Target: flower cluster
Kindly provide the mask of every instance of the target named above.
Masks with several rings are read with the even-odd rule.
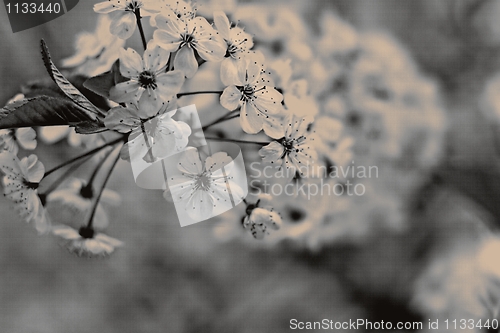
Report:
[[[288,174],[285,184],[314,181],[307,170],[326,165],[322,154],[332,155],[324,149],[336,149],[339,163],[349,155],[353,140],[345,135],[341,121],[337,120],[337,134],[332,137],[327,134],[328,128],[316,126],[315,118],[319,115],[319,107],[306,78],[298,78],[290,60],[281,61],[264,49],[256,50],[255,36],[246,30],[244,25],[231,23],[239,14],[228,15],[220,10],[200,16],[194,4],[185,1],[111,0],[98,3],[93,7],[99,17],[95,31],[77,36],[74,55],[62,61],[62,66],[71,70],[62,74],[51,60],[46,43],[42,42],[43,61],[55,85],[44,80],[23,88],[22,93],[2,109],[4,117],[0,119],[2,149],[13,156],[2,170],[6,175],[6,194],[22,212],[21,216],[37,225],[48,225],[48,212],[55,215],[56,226],[43,229],[65,239],[67,248],[80,255],[110,254],[121,243],[99,233],[108,226],[108,218],[100,202],[106,202],[110,192],[105,186],[119,158],[129,161],[139,160],[151,165],[175,154],[182,155],[178,167],[180,174],[169,178],[164,171],[165,198],[171,198],[176,205],[181,203],[188,215],[196,221],[209,217],[229,200],[233,205],[243,199],[246,190],[232,180],[233,159],[221,151],[204,158],[193,144],[203,131],[207,140],[219,140],[244,144],[244,151],[261,146],[261,150],[253,150],[252,158],[261,163],[261,167],[274,166]],[[36,148],[36,135],[45,144],[53,144],[66,137],[70,145],[82,147],[89,150],[33,178],[17,155]],[[264,197],[256,204],[248,206],[244,226],[260,240],[283,224],[277,211],[271,208]],[[202,103],[201,119],[210,119],[208,123],[194,127],[192,121],[176,110],[190,101],[197,104],[197,96],[218,95],[216,104]],[[68,209],[76,214],[83,224],[75,224],[56,217]],[[207,91],[187,90],[196,85],[197,76],[215,89]],[[141,39],[143,51],[127,46],[128,40],[138,35]],[[93,170],[89,177],[75,176],[74,171],[82,165]],[[205,74],[208,70],[215,74],[208,83]],[[35,109],[44,111],[42,119],[34,114]],[[43,183],[41,195],[37,191],[39,182]],[[36,155],[28,158],[36,165]],[[221,127],[222,123],[239,125]],[[325,140],[318,140],[317,131]],[[15,186],[20,192],[9,190]]]
[[[404,48],[388,35],[377,33],[361,33],[331,12],[324,12],[320,19],[320,34],[314,39],[309,27],[297,12],[285,9],[276,11],[262,4],[240,5],[234,13],[234,18],[256,33],[254,43],[262,46],[257,50],[266,58],[267,68],[272,72],[259,71],[279,87],[283,97],[280,113],[285,112],[286,116],[279,119],[278,131],[270,131],[262,120],[272,118],[272,112],[267,112],[255,124],[263,123],[264,132],[274,140],[260,149],[259,153],[263,158],[265,171],[255,168],[251,183],[252,189],[278,195],[273,204],[283,218],[282,227],[264,238],[265,245],[274,245],[285,239],[291,239],[309,249],[319,250],[326,245],[345,240],[359,241],[381,230],[399,233],[407,229],[408,219],[404,212],[406,201],[426,182],[433,167],[439,163],[442,154],[446,123],[445,113],[439,99],[439,91],[435,83],[422,75]],[[234,88],[224,91],[225,103],[243,104],[247,101],[236,83]],[[215,232],[224,239],[238,237],[242,234],[235,226],[223,221]],[[248,80],[238,82],[242,88],[252,77],[244,76]],[[377,169],[370,174],[359,171]],[[258,10],[262,15],[251,15]]]
[[[380,228],[400,233],[408,222],[402,211],[403,203],[428,177],[430,169],[439,161],[446,124],[435,84],[423,76],[405,50],[391,38],[382,34],[361,33],[331,13],[323,13],[320,22],[320,34],[315,38],[302,18],[292,10],[274,11],[263,5],[241,5],[228,14],[220,10],[201,15],[192,3],[184,1],[111,1],[97,3],[93,8],[99,17],[96,31],[78,36],[75,55],[63,61],[63,67],[73,68],[66,78],[51,61],[46,44],[42,43],[43,60],[57,87],[50,95],[40,96],[28,88],[2,109],[3,114],[26,112],[29,121],[21,124],[18,117],[1,117],[1,147],[15,156],[36,147],[35,136],[48,145],[67,137],[70,143],[90,150],[55,167],[40,178],[38,183],[64,167],[70,168],[43,187],[41,206],[62,205],[79,212],[85,223],[71,226],[75,232],[64,229],[70,222],[60,221],[64,232],[55,232],[85,252],[97,254],[74,235],[91,240],[108,225],[108,219],[100,202],[106,202],[108,190],[104,188],[119,158],[151,165],[173,155],[181,155],[175,176],[169,178],[163,166],[165,196],[195,221],[214,215],[221,203],[243,198],[245,191],[232,181],[231,169],[233,160],[222,152],[202,155],[194,141],[201,139],[240,143],[250,170],[250,192],[273,195],[273,209],[263,203],[248,205],[245,217],[233,209],[221,224],[227,236],[234,230],[248,230],[264,244],[277,244],[288,237],[310,249],[321,249],[323,245],[347,238],[359,239]],[[176,110],[194,102],[198,107],[203,124],[196,124]],[[89,177],[75,179],[71,172],[83,164],[93,170]],[[36,107],[47,111],[44,122],[29,114]],[[137,37],[142,43],[142,51],[127,45],[129,40]],[[361,170],[377,169],[367,177]],[[74,75],[87,77],[83,82],[76,80]],[[229,186],[234,191],[228,198],[226,191]],[[257,9],[262,15],[247,15]],[[199,90],[208,85],[212,90]]]

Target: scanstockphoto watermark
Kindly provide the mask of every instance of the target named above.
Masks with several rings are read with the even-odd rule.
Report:
[[[250,164],[250,168],[253,172],[251,177],[256,178],[278,179],[282,178],[290,179],[298,172],[302,178],[319,178],[342,179],[350,178],[351,179],[355,179],[378,178],[379,174],[378,166],[370,166],[356,165],[354,160],[343,166],[329,166],[305,163],[296,168],[287,169],[278,165],[269,165],[263,166],[261,162],[254,162]]]
[[[333,183],[325,179],[320,179],[318,183],[306,183],[294,182],[286,184],[274,183],[269,182],[266,180],[254,179],[250,181],[250,187],[257,195],[261,193],[268,193],[274,196],[279,196],[283,195],[292,196],[300,195],[309,200],[319,195],[322,196],[363,196],[366,192],[365,184],[360,183],[354,184],[348,180],[342,183]]]
[[[261,167],[261,162],[254,162],[250,164],[251,173],[250,178],[254,178],[250,181],[250,187],[258,193],[262,192],[269,193],[276,196],[286,195],[290,196],[301,195],[309,200],[317,195],[324,196],[363,196],[366,192],[365,185],[361,182],[355,180],[371,178],[378,178],[379,172],[377,166],[365,166],[355,165],[353,160],[351,163],[345,166],[336,166],[330,167],[304,164],[297,169],[288,169],[277,166],[268,166]],[[292,179],[297,172],[300,174],[302,179],[314,179],[314,182],[301,182],[297,181],[284,184],[274,181],[277,179]],[[331,182],[332,178],[339,181]]]

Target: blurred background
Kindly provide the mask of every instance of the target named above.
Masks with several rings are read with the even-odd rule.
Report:
[[[426,332],[428,319],[497,319],[500,297],[498,228],[500,212],[500,97],[500,0],[424,0],[222,1],[198,2],[200,14],[221,9],[255,36],[256,48],[267,50],[268,59],[292,59],[295,79],[308,79],[310,93],[322,117],[332,117],[345,123],[347,133],[355,139],[354,154],[361,165],[378,165],[381,179],[367,180],[367,196],[312,216],[312,209],[300,204],[293,208],[282,202],[282,214],[293,222],[265,244],[247,236],[243,242],[216,219],[180,228],[172,205],[165,202],[160,191],[144,190],[135,185],[129,164],[121,160],[108,186],[122,195],[122,205],[107,208],[111,223],[106,233],[125,242],[125,246],[106,259],[85,259],[68,254],[54,237],[40,237],[19,219],[6,200],[0,200],[0,331],[20,333],[96,332],[289,332],[291,319],[306,321],[364,319],[375,321],[422,321]],[[6,12],[0,9],[0,102],[3,106],[27,82],[47,75],[39,54],[39,40],[45,39],[56,64],[75,53],[75,38],[81,31],[94,31],[98,15],[91,10],[97,0],[82,0],[71,12],[42,26],[12,34]],[[50,146],[39,142],[38,155],[48,168],[73,156],[75,148],[62,141]],[[225,221],[238,227],[243,208]],[[487,332],[493,329],[474,327],[456,331]],[[138,34],[133,36],[129,45],[140,49]],[[324,201],[316,203],[323,208],[331,204]],[[325,141],[330,134],[328,127],[324,129]]]

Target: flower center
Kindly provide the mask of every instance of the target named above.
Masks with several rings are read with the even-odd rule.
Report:
[[[81,191],[80,189],[80,194],[83,198],[90,199],[93,197],[93,193],[92,188],[91,186],[82,186]]]
[[[195,184],[196,190],[201,189],[205,191],[208,191],[210,188],[212,181],[208,173],[206,172],[204,172],[196,178],[196,182]]]
[[[246,101],[252,100],[253,99],[255,90],[251,85],[247,84],[245,86],[239,87],[238,88],[242,93],[242,95],[241,100]]]
[[[298,149],[294,148],[295,143],[295,139],[288,139],[284,138],[281,143],[284,148],[285,148],[284,151],[283,155],[285,155],[293,152],[297,150]]]
[[[139,9],[143,6],[142,1],[130,1],[125,8],[125,11],[129,11],[134,12],[137,10],[135,9]]]
[[[35,190],[39,187],[39,183],[30,182],[26,180],[25,181],[24,179],[23,184],[30,189]]]
[[[86,239],[90,239],[93,238],[94,234],[94,230],[90,227],[82,226],[79,230],[79,234],[82,238]]]
[[[142,88],[148,89],[146,88],[156,89],[157,87],[155,74],[149,71],[145,71],[139,74],[139,78],[138,80]]]
[[[186,45],[190,47],[193,47],[196,42],[193,34],[194,32],[194,30],[193,29],[193,33],[185,33],[181,35],[181,44],[180,46],[181,48]]]
[[[253,210],[258,206],[254,204],[249,204],[246,209],[246,214],[249,215],[251,214]]]
[[[227,50],[225,56],[226,57],[231,57],[236,59],[237,55],[238,52],[244,50],[244,47],[241,45],[247,41],[247,39],[245,38],[238,43],[234,43],[231,41],[226,40],[227,46]]]
[[[298,223],[303,221],[306,216],[305,212],[302,210],[296,208],[292,208],[290,207],[287,213],[288,213],[289,221],[293,223]]]

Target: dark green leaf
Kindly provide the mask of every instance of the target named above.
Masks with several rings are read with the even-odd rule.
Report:
[[[21,87],[21,92],[28,98],[45,95],[48,96],[68,98],[66,96],[50,77],[29,82]],[[69,82],[73,84],[91,103],[105,111],[109,109],[109,104],[107,99],[96,94],[83,86],[83,84],[89,77],[79,74],[69,74],[67,75],[64,73]]]
[[[74,126],[81,122],[96,121],[89,117],[88,112],[69,100],[55,97],[45,96],[36,97],[22,100],[8,105],[0,110],[0,129],[25,127],[42,126],[70,125]]]
[[[99,115],[104,115],[101,110],[100,110],[95,106],[77,89],[67,80],[57,68],[51,60],[49,51],[43,39],[41,41],[41,48],[43,60],[46,68],[49,74],[53,80],[58,86],[65,94],[66,96],[83,109],[83,111],[88,113],[88,117],[93,120],[97,119]]]
[[[13,111],[23,105],[27,103],[29,101],[26,99],[22,99],[8,104],[3,108],[0,111],[0,119],[1,119],[3,114],[9,113]]]

